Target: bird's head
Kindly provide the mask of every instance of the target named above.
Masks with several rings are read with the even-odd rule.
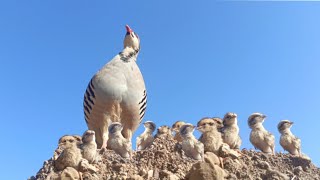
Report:
[[[198,130],[203,133],[205,132],[209,132],[215,130],[217,130],[216,122],[211,118],[202,118],[197,124],[197,130]]]
[[[165,125],[161,126],[157,129],[157,134],[171,134],[171,130],[169,126]]]
[[[223,120],[221,118],[217,117],[212,117],[214,118],[210,118],[215,122],[215,124],[217,128],[217,129],[221,129],[224,125],[223,124]]]
[[[126,32],[127,30],[124,40],[124,48],[131,48],[137,51],[141,50],[140,49],[140,40],[138,35],[127,25],[126,26]]]
[[[248,119],[248,124],[250,128],[253,128],[257,126],[258,124],[262,124],[267,116],[263,114],[259,113],[254,113],[250,115]]]
[[[284,120],[280,121],[277,127],[279,132],[281,133],[286,130],[289,129],[290,129],[293,124],[293,122],[291,122],[288,120]]]
[[[65,148],[67,144],[74,143],[76,142],[76,140],[73,136],[69,135],[66,135],[62,136],[59,140],[58,145],[59,143],[59,147]]]
[[[150,130],[152,133],[156,128],[156,127],[155,123],[154,123],[151,121],[147,121],[143,123],[145,128]]]
[[[177,133],[178,131],[179,133],[180,128],[186,123],[182,121],[176,121],[172,126],[172,130]]]
[[[86,130],[88,131],[85,131],[82,137],[82,142],[85,142],[83,143],[88,142],[95,141],[95,131],[91,130]]]
[[[110,134],[113,134],[117,132],[121,132],[123,128],[124,127],[120,124],[122,123],[117,122],[113,122],[113,123],[109,125],[108,130]]]
[[[182,125],[180,129],[179,128],[179,133],[180,133],[182,137],[184,137],[188,135],[192,134],[195,128],[195,126],[191,124],[187,123],[187,124]]]
[[[223,125],[225,126],[229,126],[234,124],[237,123],[237,114],[235,113],[230,112],[226,113],[223,119]]]

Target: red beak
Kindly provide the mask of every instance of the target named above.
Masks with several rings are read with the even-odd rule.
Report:
[[[127,33],[132,33],[133,31],[128,25],[124,26],[126,27]]]

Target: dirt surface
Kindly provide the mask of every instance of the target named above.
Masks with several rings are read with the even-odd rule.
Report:
[[[293,156],[288,154],[278,153],[275,155],[270,155],[252,150],[242,150],[239,156],[232,155],[223,158],[213,157],[215,154],[206,156],[205,162],[200,162],[187,157],[181,149],[181,145],[171,138],[156,138],[152,145],[144,151],[134,151],[131,159],[125,159],[112,151],[108,150],[102,153],[99,161],[94,164],[90,164],[86,161],[81,162],[78,169],[68,168],[62,171],[56,171],[54,167],[54,162],[53,158],[45,161],[43,166],[36,175],[28,178],[32,180],[37,179],[41,180],[48,179],[56,180],[63,179],[155,179],[167,179],[171,180],[186,179],[252,179],[257,180],[261,179],[265,180],[272,179],[292,179],[297,180],[320,179],[320,169],[313,165],[310,160]],[[223,166],[218,162],[223,161]]]
[[[293,156],[289,154],[277,153],[276,155],[272,155],[266,154],[252,150],[244,149],[241,151],[242,155],[237,159],[226,158],[224,161],[224,168],[228,171],[229,175],[228,179],[249,179],[278,180],[286,179],[303,180],[320,179],[320,169],[315,166],[309,159],[297,157]]]

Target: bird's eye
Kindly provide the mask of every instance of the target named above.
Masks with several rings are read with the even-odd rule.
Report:
[[[213,123],[209,123],[210,126],[213,126]]]
[[[68,141],[71,142],[71,143],[75,141],[71,139],[71,140]]]

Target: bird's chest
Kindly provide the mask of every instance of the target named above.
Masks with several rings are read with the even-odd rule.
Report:
[[[286,136],[281,136],[280,140],[280,144],[285,147],[290,147],[292,144],[292,137],[285,135]]]
[[[182,143],[182,147],[185,148],[193,148],[195,144],[193,141],[189,140],[183,140]]]
[[[229,142],[231,143],[236,141],[237,139],[238,134],[236,130],[232,129],[226,129],[223,131],[223,135],[224,141],[228,143]]]
[[[252,131],[251,134],[250,138],[252,142],[253,143],[257,144],[264,140],[265,133],[262,131]]]

